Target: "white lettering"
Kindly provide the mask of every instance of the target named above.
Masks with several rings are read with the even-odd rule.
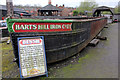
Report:
[[[37,29],[36,25],[33,25],[33,30],[36,30]]]
[[[15,30],[20,30],[20,26],[19,25],[15,25]]]

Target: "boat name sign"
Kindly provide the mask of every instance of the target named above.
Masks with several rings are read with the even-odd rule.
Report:
[[[71,31],[72,30],[71,27],[72,23],[23,23],[15,22],[12,27],[12,28],[14,31],[15,32],[53,32],[66,31]]]

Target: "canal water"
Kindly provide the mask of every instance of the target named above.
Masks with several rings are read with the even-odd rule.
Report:
[[[48,69],[49,77],[56,78],[118,78],[118,25],[117,23],[113,23],[113,24],[106,25],[108,26],[108,28],[104,28],[102,32],[102,36],[106,36],[108,39],[106,41],[102,41],[102,39],[96,47],[87,46],[86,48],[76,55],[70,58],[63,61],[48,65]]]

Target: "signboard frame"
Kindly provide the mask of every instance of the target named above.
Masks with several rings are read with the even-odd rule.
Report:
[[[44,40],[44,36],[36,36],[32,37],[21,37],[17,38],[18,50],[19,61],[19,65],[20,77],[20,78],[24,79],[23,78],[30,78],[40,76],[46,75],[46,77],[48,77],[47,64],[46,58],[45,45]],[[42,39],[43,43],[42,45],[43,47],[44,52],[43,50],[44,60],[44,62],[45,66],[44,64],[45,69],[45,73],[40,75],[41,74],[36,74],[36,76],[30,75],[32,76],[26,77],[24,77],[22,74],[21,62],[20,53],[20,48],[19,41],[23,39]]]

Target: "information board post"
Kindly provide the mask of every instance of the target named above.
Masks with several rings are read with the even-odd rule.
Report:
[[[20,74],[21,78],[28,78],[32,77],[45,75],[48,76],[47,68],[46,57],[45,51],[44,38],[43,36],[38,36],[40,37],[24,37],[18,38],[18,52],[19,58]]]

